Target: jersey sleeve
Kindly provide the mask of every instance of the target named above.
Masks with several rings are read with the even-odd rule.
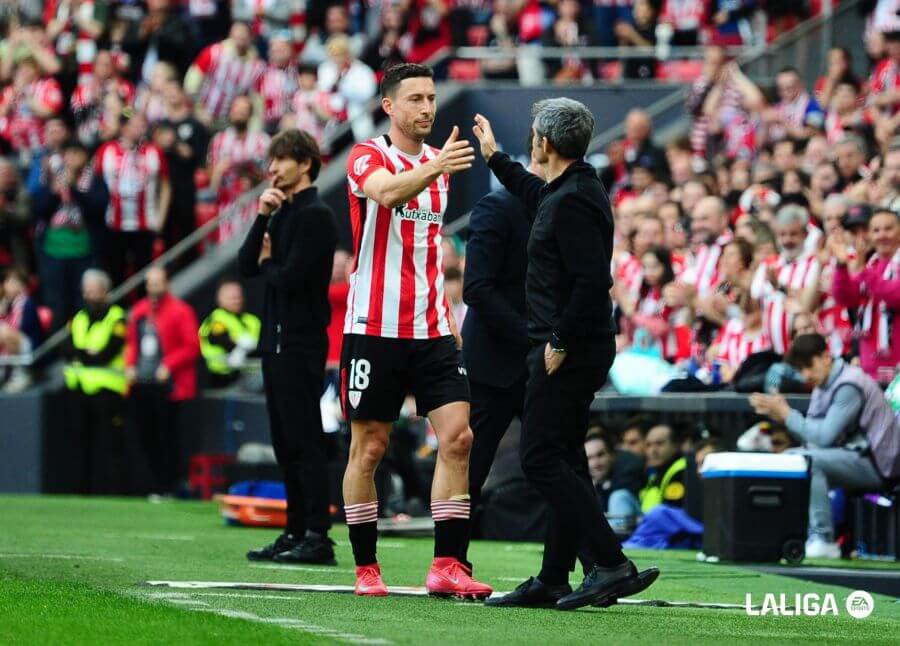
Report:
[[[364,190],[364,185],[369,176],[377,170],[386,167],[383,154],[373,146],[365,144],[357,144],[352,148],[347,164],[347,173],[349,185],[354,196],[361,197],[366,197]]]

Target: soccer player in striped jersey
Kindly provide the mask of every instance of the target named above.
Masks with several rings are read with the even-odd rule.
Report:
[[[353,146],[347,165],[355,262],[351,275],[341,363],[342,400],[352,431],[349,459],[343,486],[346,517],[357,570],[356,595],[381,596],[388,594],[376,557],[378,505],[373,475],[387,448],[392,423],[397,419],[406,393],[414,394],[419,415],[427,415],[437,435],[439,445],[430,505],[435,523],[435,557],[425,583],[431,595],[484,599],[492,593],[491,587],[471,579],[471,567],[458,560],[469,531],[468,461],[473,434],[469,426],[469,387],[456,339],[457,333],[444,292],[440,228],[447,205],[450,175],[471,168],[475,153],[468,141],[459,140],[457,126],[440,150],[424,143],[435,120],[436,97],[432,70],[425,65],[401,64],[387,70],[382,81],[382,107],[391,120],[389,133]]]

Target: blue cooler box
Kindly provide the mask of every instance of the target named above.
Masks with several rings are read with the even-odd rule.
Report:
[[[792,564],[803,560],[807,533],[809,494],[809,464],[806,457],[798,454],[783,454],[726,452],[709,454],[705,459],[700,474],[703,480],[703,518],[704,526],[703,553],[730,561],[777,562],[784,558]]]

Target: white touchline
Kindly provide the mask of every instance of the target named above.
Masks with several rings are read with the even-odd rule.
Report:
[[[115,562],[123,562],[125,559],[121,557],[106,557],[85,555],[67,554],[22,553],[0,553],[0,558],[33,558],[52,559],[75,560],[85,560]]]
[[[225,582],[207,581],[180,581],[152,580],[144,582],[145,585],[175,589],[189,590],[208,589],[238,589],[247,590],[349,593],[354,592],[354,585],[337,585],[294,583]],[[734,610],[746,610],[746,605],[722,602],[671,601],[654,599],[640,599],[626,598],[617,600],[619,604],[626,605],[685,608]],[[423,597],[428,596],[427,590],[420,586],[389,586],[390,594],[394,596],[408,596]],[[492,596],[502,596],[508,592],[495,591]],[[479,608],[482,604],[465,604]]]
[[[344,569],[340,569],[329,567],[315,567],[288,565],[269,564],[249,564],[248,568],[275,570],[284,570],[302,572],[330,573],[347,574],[355,574],[355,570]]]

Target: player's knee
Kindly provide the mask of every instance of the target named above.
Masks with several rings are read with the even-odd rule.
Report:
[[[388,438],[386,434],[378,432],[366,432],[353,437],[351,444],[350,456],[350,460],[356,468],[366,472],[373,472],[380,463],[387,449],[388,443]]]
[[[439,447],[439,451],[444,459],[455,460],[467,460],[469,456],[473,440],[473,434],[471,430],[468,426],[464,426],[447,438],[447,442],[442,442]]]

